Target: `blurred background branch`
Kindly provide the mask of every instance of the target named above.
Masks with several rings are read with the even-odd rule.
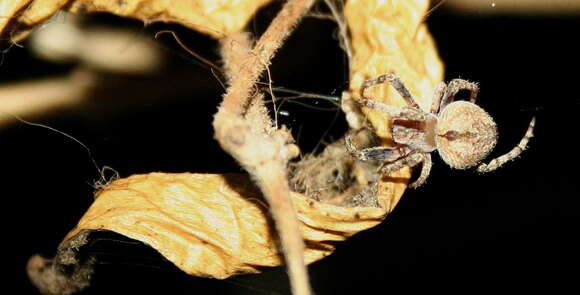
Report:
[[[446,9],[457,11],[458,13],[473,14],[514,14],[531,16],[534,15],[575,15],[580,14],[580,1],[574,0],[490,0],[435,0],[433,5],[443,2],[442,6]]]

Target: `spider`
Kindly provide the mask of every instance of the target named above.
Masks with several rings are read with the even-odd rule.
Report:
[[[385,114],[389,117],[394,146],[390,147],[381,146],[362,149],[358,149],[353,143],[352,137],[356,131],[349,132],[345,138],[347,150],[355,157],[362,161],[384,161],[377,171],[382,174],[387,174],[398,170],[406,166],[413,167],[422,163],[422,169],[418,179],[409,186],[415,188],[425,183],[432,167],[431,152],[437,150],[445,163],[456,169],[466,169],[478,165],[477,171],[483,173],[495,170],[504,164],[520,155],[526,147],[533,133],[536,118],[532,119],[524,136],[518,144],[509,152],[492,160],[486,164],[481,162],[493,149],[497,141],[497,127],[491,116],[475,103],[479,89],[478,84],[460,79],[454,79],[447,84],[440,82],[435,89],[433,102],[429,113],[421,110],[416,102],[401,81],[393,74],[385,74],[374,79],[365,81],[360,90],[361,99],[357,100],[360,105]],[[385,82],[389,82],[403,98],[408,106],[398,107],[381,103],[365,97],[364,92],[367,88]],[[456,95],[461,89],[470,91],[469,101],[453,101]]]

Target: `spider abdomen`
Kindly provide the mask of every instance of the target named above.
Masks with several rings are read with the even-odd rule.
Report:
[[[440,156],[450,167],[458,169],[466,169],[475,166],[489,154],[494,147],[497,141],[497,127],[491,116],[480,107],[473,103],[462,101],[456,101],[446,106],[441,112],[439,116],[435,132],[435,140]]]

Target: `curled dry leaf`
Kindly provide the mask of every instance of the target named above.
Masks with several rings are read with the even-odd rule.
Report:
[[[413,95],[422,109],[426,110],[430,107],[432,95],[436,84],[443,80],[443,66],[435,48],[434,41],[423,21],[429,1],[425,0],[399,1],[382,1],[348,0],[345,9],[345,15],[350,28],[352,45],[355,55],[351,63],[351,77],[350,90],[355,99],[359,97],[359,91],[363,82],[383,74],[393,72],[402,80]],[[367,89],[366,93],[370,97],[384,103],[399,106],[405,106],[404,101],[394,89],[386,83]],[[365,109],[369,120],[380,137],[386,139],[390,137],[387,120],[384,115]]]
[[[27,7],[27,5],[33,0],[22,0],[16,1],[2,1],[0,4],[0,32],[2,32],[7,25],[11,20],[11,19],[16,17],[17,13],[18,13],[23,9]]]
[[[114,0],[28,0],[14,1],[3,1],[0,5],[0,36],[4,35],[5,29],[16,31],[10,33],[14,40],[20,40],[25,36],[36,26],[47,20],[60,9],[67,9],[71,12],[78,14],[84,14],[94,12],[107,12],[123,17],[139,19],[146,23],[161,21],[178,23],[202,33],[207,34],[215,38],[220,38],[243,29],[247,23],[259,8],[270,2],[271,0],[210,1],[202,0],[175,0],[161,1],[139,0],[126,0],[122,1]]]
[[[261,267],[279,266],[284,262],[265,202],[261,202],[261,194],[246,174],[174,174],[154,173],[145,175],[137,175],[115,181],[98,194],[94,203],[73,231],[69,233],[61,245],[65,247],[89,230],[111,230],[148,244],[187,273],[200,276],[223,278],[236,274],[259,272]],[[344,13],[351,32],[353,55],[351,63],[351,91],[355,99],[364,80],[389,72],[396,72],[415,96],[422,108],[427,107],[436,82],[442,79],[442,64],[437,55],[434,43],[422,21],[428,5],[427,0],[400,1],[348,0]],[[296,192],[290,194],[299,222],[300,230],[305,240],[305,261],[309,263],[329,255],[334,249],[334,242],[341,241],[358,232],[377,225],[395,206],[403,194],[410,171],[407,169],[375,181],[378,185],[371,193],[376,199],[377,206],[346,206],[335,198],[321,199]],[[169,4],[162,13],[155,9],[157,1],[149,1],[147,5],[137,5],[137,1],[121,1],[126,5],[111,12],[124,16],[136,17],[148,21],[154,16],[158,20],[160,15],[206,33],[235,31],[237,26],[251,15],[249,8],[256,9],[267,1],[238,1],[252,3],[243,8],[245,17],[232,20],[228,14],[212,13],[220,24],[208,19],[169,15]],[[360,193],[368,187],[368,169],[346,156],[340,156],[334,161],[352,161],[343,165],[332,164],[331,167],[347,167],[338,175],[347,175],[342,178],[351,182],[338,193]],[[404,102],[386,84],[369,89],[369,95],[382,102],[401,106]],[[299,187],[292,177],[300,174],[303,181],[310,173],[321,171],[320,163],[328,163],[333,161],[317,161],[311,157],[289,175],[291,188]],[[387,121],[381,115],[368,111],[366,115],[384,144],[390,143]],[[120,1],[76,1],[71,10],[76,11],[109,11],[113,4]],[[314,186],[329,182],[326,177],[312,177],[321,181],[308,183],[306,188],[296,190],[307,193]],[[326,153],[320,156],[345,153],[342,141],[332,146],[340,150]],[[209,8],[192,9],[190,3],[185,10],[207,12]],[[186,1],[200,3],[207,1]],[[187,7],[180,3],[177,7]]]
[[[267,206],[258,188],[254,186],[247,174],[177,174],[153,173],[144,175],[134,175],[114,182],[97,194],[95,202],[80,220],[76,228],[68,234],[66,240],[85,230],[110,230],[143,242],[151,246],[184,271],[192,275],[224,279],[234,274],[259,272],[261,268],[281,265],[283,260],[278,248],[277,238],[273,235]],[[305,259],[308,263],[318,260],[330,254],[335,249],[331,242],[344,240],[355,233],[381,223],[386,211],[381,208],[349,208],[320,203],[298,193],[292,193],[292,200],[300,222],[300,229],[306,242]]]
[[[427,110],[431,104],[432,95],[436,84],[443,79],[443,65],[437,53],[434,41],[423,21],[429,4],[429,0],[393,1],[382,1],[348,0],[344,12],[350,29],[352,46],[354,54],[351,64],[350,91],[354,99],[360,98],[359,93],[362,84],[365,80],[375,78],[382,74],[394,72],[403,81],[422,109]],[[367,89],[366,95],[378,101],[388,104],[399,106],[405,106],[404,101],[394,89],[387,83]],[[362,110],[384,145],[392,144],[388,120],[384,115],[366,108]],[[395,178],[406,179],[410,178],[410,169],[404,168],[379,182],[378,191],[380,195],[386,194],[393,200],[392,206],[396,205],[401,196],[394,193]]]

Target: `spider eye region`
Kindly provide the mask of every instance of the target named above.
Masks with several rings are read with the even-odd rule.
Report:
[[[464,101],[456,101],[446,106],[439,115],[438,121],[435,132],[435,138],[437,149],[441,157],[450,167],[458,169],[466,169],[475,166],[489,154],[494,147],[497,141],[497,127],[491,116],[484,110],[480,107],[472,103]]]

